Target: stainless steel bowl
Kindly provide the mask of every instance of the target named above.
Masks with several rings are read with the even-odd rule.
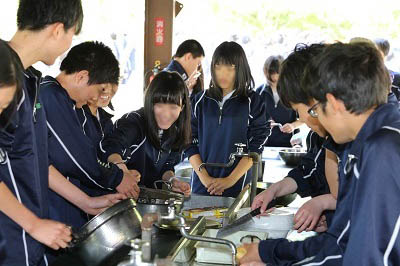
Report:
[[[279,151],[279,154],[280,158],[284,161],[286,165],[291,166],[296,166],[300,163],[303,156],[306,155],[307,151],[306,153],[304,150],[297,148],[290,148],[286,149],[283,149]]]
[[[79,230],[73,234],[74,238],[71,245],[72,251],[78,255],[86,264],[95,266],[99,264],[127,241],[139,237],[141,233],[141,228],[140,226],[142,218],[137,209],[135,200],[131,199],[127,199],[118,203],[99,214],[92,219]]]
[[[180,213],[184,200],[184,194],[177,192],[170,191],[166,190],[145,188],[141,188],[138,200],[137,201],[137,208],[139,212],[142,216],[148,213],[154,213],[167,214],[169,205],[173,202],[175,209],[176,213]]]

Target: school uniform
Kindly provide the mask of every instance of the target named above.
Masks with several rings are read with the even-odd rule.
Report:
[[[97,109],[96,115],[92,115],[90,108],[86,105],[81,108],[75,110],[77,114],[83,130],[86,136],[91,140],[99,155],[99,159],[100,158],[104,157],[101,155],[105,152],[101,145],[102,141],[112,133],[113,128],[113,124],[112,119],[113,115],[109,113],[102,108]],[[100,188],[94,188],[84,187],[83,190],[88,194],[92,196],[99,196],[107,194],[111,194],[109,190]],[[119,170],[118,166],[113,164],[107,164],[115,173],[123,171]],[[104,158],[103,162],[107,162],[107,158]]]
[[[266,103],[266,116],[267,122],[272,119],[274,121],[283,125],[287,123],[291,123],[297,120],[297,116],[296,112],[292,110],[285,107],[281,102],[274,94],[271,87],[267,84],[264,84],[256,90],[261,97]],[[266,143],[265,146],[282,147],[292,147],[290,140],[294,134],[299,132],[298,128],[291,133],[283,133],[277,125],[271,129],[271,134]]]
[[[302,158],[300,164],[295,168],[290,171],[287,176],[292,178],[296,182],[298,189],[297,187],[296,193],[303,197],[315,197],[321,195],[330,193],[328,184],[326,180],[325,171],[325,150],[323,145],[326,140],[327,139],[320,137],[316,132],[310,131],[306,139],[307,147],[307,151],[306,155]]]
[[[396,93],[390,92],[388,95],[388,103],[392,104],[398,108],[399,110],[400,106],[399,101],[395,94]]]
[[[353,142],[348,144],[342,155],[342,161],[344,162],[343,173],[339,175],[339,190],[337,202],[337,209],[332,223],[327,232],[314,237],[309,238],[304,241],[290,242],[284,239],[260,241],[259,253],[263,261],[275,265],[400,265],[400,240],[399,236],[400,220],[400,205],[394,204],[400,200],[400,185],[398,177],[400,172],[397,166],[400,159],[400,115],[395,105],[388,103],[380,106],[370,115]]]
[[[97,146],[93,145],[91,137],[86,134],[77,114],[75,103],[69,96],[67,92],[56,79],[48,76],[41,82],[41,93],[47,116],[47,125],[49,129],[49,135],[48,139],[50,164],[54,166],[62,175],[79,188],[85,191],[85,188],[89,188],[106,190],[112,192],[121,183],[123,174],[121,170],[117,168],[111,168],[111,165],[101,162],[97,155]],[[55,220],[65,223],[74,227],[79,228],[87,222],[88,218],[86,214],[77,207],[66,200],[51,190],[50,195],[50,217]]]
[[[22,96],[17,107],[17,123],[12,131],[4,131],[0,132],[0,145],[3,152],[3,159],[0,164],[0,175],[2,180],[22,204],[40,218],[48,218],[48,168],[47,145],[47,130],[45,113],[39,93],[39,84],[42,74],[31,67],[24,71],[24,80]],[[44,260],[44,246],[29,235],[18,225],[4,214],[0,212],[0,226],[4,232],[3,236],[7,244],[7,252],[4,258],[3,264],[8,266],[37,265]]]
[[[168,65],[164,70],[165,71],[175,72],[179,73],[183,80],[186,81],[189,77],[182,65],[177,61],[175,60],[171,60],[171,61]]]
[[[400,101],[400,73],[390,70],[389,69],[389,73],[391,78],[392,83],[391,84],[391,90],[395,95],[398,101]]]
[[[191,145],[186,151],[186,156],[189,158],[194,155],[199,154],[203,162],[212,163],[228,163],[230,154],[236,152],[236,148],[235,143],[242,143],[246,145],[244,152],[255,152],[261,154],[263,150],[263,146],[266,142],[270,133],[270,129],[267,124],[266,117],[266,109],[265,104],[258,94],[253,91],[249,92],[248,98],[242,98],[233,94],[228,95],[220,102],[208,95],[207,90],[196,95],[192,103],[192,118],[191,123],[193,140]],[[236,197],[245,185],[250,182],[252,178],[251,171],[249,171],[237,181],[235,185],[223,192],[223,196],[230,197]],[[227,168],[211,167],[205,167],[210,176],[215,178],[226,177],[233,171],[241,159],[237,158],[232,166]],[[207,188],[203,185],[195,172],[192,173],[191,188],[194,193],[205,195],[209,195]]]
[[[148,139],[146,135],[144,108],[126,114],[115,122],[112,134],[103,140],[101,144],[102,148],[105,152],[103,155],[105,159],[114,154],[119,154],[125,162],[127,168],[136,170],[142,175],[138,186],[144,186],[150,188],[154,188],[154,181],[162,179],[162,175],[167,171],[174,171],[174,167],[180,160],[180,152],[171,149],[171,142],[167,132],[161,131],[159,133],[160,141],[162,149],[160,150],[154,147]]]
[[[78,116],[81,121],[85,131],[92,141],[94,146],[98,146],[96,147],[102,151],[101,142],[112,133],[113,129],[113,124],[112,117],[114,116],[101,107],[97,109],[96,115],[92,114],[89,107],[86,104],[82,109],[77,110]],[[87,120],[85,124],[83,125],[82,117],[86,117]]]
[[[182,65],[177,61],[172,59],[168,66],[163,70],[165,71],[176,72],[180,75],[183,80],[183,81],[187,82],[187,81],[189,77]],[[192,101],[195,95],[195,93],[190,93],[189,97],[190,101]]]

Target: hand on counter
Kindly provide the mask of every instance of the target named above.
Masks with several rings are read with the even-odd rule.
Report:
[[[57,250],[61,248],[66,248],[68,244],[72,239],[71,235],[71,231],[69,227],[59,222],[43,219],[37,218],[31,226],[31,228],[27,231],[33,238],[51,248]]]
[[[233,186],[236,182],[232,178],[228,177],[224,178],[213,178],[213,179],[207,188],[210,195],[222,195],[223,192],[227,189]]]
[[[141,178],[141,174],[136,170],[133,169],[131,170],[126,171],[130,174],[135,177],[136,182],[139,183]]]
[[[118,202],[122,200],[127,198],[124,194],[116,193],[114,194],[109,194],[101,196],[95,197],[89,197],[87,201],[85,206],[83,206],[83,210],[87,213],[91,215],[96,215],[103,211],[107,208],[112,206]]]
[[[261,260],[258,249],[260,244],[256,243],[251,243],[253,244],[245,244],[242,246],[238,248],[238,251],[237,258],[239,261],[239,265],[253,265],[251,266],[265,265]]]
[[[132,172],[137,170],[130,170],[126,172],[124,172],[123,178],[121,182],[116,188],[118,192],[123,194],[127,197],[131,197],[135,199],[137,199],[140,191],[137,180],[138,180],[138,176],[133,173]],[[140,180],[140,175],[139,178]]]
[[[320,233],[327,231],[328,229],[326,217],[325,215],[322,215],[319,220],[315,228],[314,229],[315,232]]]
[[[259,208],[257,207],[261,207],[260,212],[262,214],[267,211],[266,209],[268,204],[275,198],[275,194],[273,190],[271,189],[266,189],[266,190],[257,195],[254,199],[252,203],[251,208],[253,210]]]
[[[305,203],[297,212],[294,218],[294,223],[295,223],[294,227],[297,231],[299,233],[303,232],[305,230],[308,232],[314,230],[316,226],[320,219],[321,215],[324,210],[324,207],[322,206],[321,201],[316,198],[313,198]]]
[[[175,178],[172,182],[172,190],[178,192],[184,193],[185,196],[189,196],[191,192],[190,184],[189,184],[186,182],[181,181],[176,179]]]

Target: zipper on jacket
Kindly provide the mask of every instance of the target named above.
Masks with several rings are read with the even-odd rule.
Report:
[[[219,125],[221,125],[222,117],[222,112],[223,106],[220,106],[219,108],[220,112],[219,119]]]
[[[156,162],[155,161],[155,165],[156,163],[157,165],[160,159],[161,154],[161,150],[159,150]]]

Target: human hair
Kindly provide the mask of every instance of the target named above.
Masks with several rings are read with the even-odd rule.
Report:
[[[67,74],[73,74],[85,70],[89,72],[89,79],[88,84],[106,84],[108,83],[118,85],[120,73],[119,65],[118,61],[110,48],[102,43],[95,41],[90,41],[88,42],[84,42],[73,47],[61,63],[60,70],[65,72]]]
[[[222,90],[217,83],[216,75],[215,71],[216,65],[231,65],[235,67],[235,78],[234,87],[235,91],[234,95],[241,97],[248,97],[249,93],[253,90],[254,86],[254,80],[252,76],[245,52],[241,46],[237,43],[232,41],[230,42],[225,41],[218,46],[215,51],[212,58],[211,67],[211,78],[210,87],[208,91],[209,95],[218,100],[222,100]]]
[[[327,101],[326,94],[331,94],[336,98],[342,101],[349,112],[358,115],[363,113],[375,107],[387,102],[387,96],[391,83],[390,77],[383,60],[375,46],[369,43],[362,42],[348,44],[340,43],[336,43],[329,46],[319,55],[313,59],[307,66],[302,81],[302,86],[306,88],[314,99],[321,103],[323,112]]]
[[[159,128],[154,113],[154,105],[158,103],[176,104],[182,107],[182,110],[178,118],[168,130],[164,130],[164,134],[166,134],[170,140],[171,149],[182,151],[191,143],[190,106],[188,95],[188,90],[181,76],[176,72],[162,71],[156,75],[148,87],[145,93],[144,108],[144,112],[146,124],[146,135],[152,145],[161,150],[161,145],[159,137]]]
[[[375,39],[375,43],[378,49],[383,53],[385,57],[389,54],[390,48],[390,44],[388,40],[379,38],[380,39]]]
[[[190,39],[183,42],[179,45],[175,54],[173,57],[175,58],[179,58],[183,56],[188,53],[191,53],[194,59],[195,58],[202,56],[204,57],[205,55],[204,49],[203,48],[199,42],[193,39]]]
[[[17,110],[18,104],[22,96],[23,76],[23,67],[21,62],[18,56],[4,40],[0,40],[0,90],[6,87],[16,86],[16,90],[13,97],[11,102],[2,112],[0,116],[0,130],[7,128],[9,124],[12,119],[14,114]]]
[[[62,23],[64,26],[65,32],[75,26],[75,33],[79,34],[81,30],[83,21],[83,13],[81,0],[20,0],[17,15],[17,22],[18,30],[24,30],[39,31],[54,23]]]
[[[319,43],[308,45],[300,43],[295,46],[295,47],[292,53],[283,61],[281,65],[280,74],[277,87],[279,96],[282,103],[285,107],[291,108],[291,104],[299,104],[299,103],[307,105],[309,104],[312,97],[306,89],[301,86],[301,81],[303,74],[305,66],[309,63],[312,58],[321,53],[326,45]]]
[[[274,74],[279,74],[280,72],[280,67],[283,60],[283,57],[279,55],[275,56],[274,55],[268,57],[265,62],[264,65],[263,69],[268,81],[271,82],[272,82],[271,76]]]

